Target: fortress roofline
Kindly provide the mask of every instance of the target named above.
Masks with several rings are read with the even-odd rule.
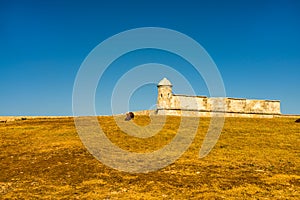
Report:
[[[158,84],[157,86],[171,86],[172,88],[172,85],[170,81],[166,78],[164,77]]]

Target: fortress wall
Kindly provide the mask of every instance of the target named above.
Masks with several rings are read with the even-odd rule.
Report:
[[[238,98],[227,98],[226,101],[226,108],[227,106],[226,110],[229,112],[233,112],[233,113],[237,112],[238,113],[245,112],[246,103],[246,99]]]
[[[196,117],[212,117],[212,112],[206,111],[200,111],[202,112],[196,111],[189,111],[175,110],[171,109],[169,110],[158,110],[156,111],[158,115],[166,115],[177,116]],[[237,117],[256,118],[272,118],[280,116],[281,115],[265,114],[259,114],[241,113],[224,113],[224,117]]]
[[[159,109],[166,109],[196,111],[201,112],[205,111],[209,112],[214,111],[224,111],[223,109],[225,108],[225,112],[232,113],[257,114],[280,114],[280,101],[264,100],[253,100],[241,98],[221,98],[211,97],[211,98],[200,96],[172,95],[172,96],[168,98],[162,98],[158,105],[160,105]]]
[[[277,116],[280,115],[280,101],[272,100],[254,100],[242,98],[233,98],[211,97],[210,98],[203,96],[174,95],[172,92],[172,85],[169,80],[165,78],[160,81],[158,85],[157,112],[159,114],[171,115],[192,116],[211,116],[212,112],[225,112],[225,116],[232,117],[263,117]]]
[[[263,110],[265,106],[264,105],[264,101],[258,100],[251,100],[247,99],[246,102],[245,112],[250,113],[262,113],[265,111]]]
[[[272,101],[268,100],[267,102],[266,100],[266,105],[268,109],[269,114],[270,113],[281,114],[280,107],[280,101]]]
[[[207,103],[207,109],[205,110],[210,111],[225,111],[227,110],[226,99],[227,98],[214,97],[210,97],[212,98],[208,98]]]
[[[273,114],[280,114],[280,103],[279,101],[261,100],[251,100],[247,99],[246,102],[245,112],[250,113],[259,113],[264,114],[262,113]]]
[[[171,104],[170,108],[175,109],[194,110],[207,110],[207,97],[195,96],[176,95],[173,95],[172,97]]]
[[[246,113],[269,114],[281,114],[280,111],[280,101],[262,100],[241,99],[231,98],[227,98],[227,110],[225,111],[232,113]]]

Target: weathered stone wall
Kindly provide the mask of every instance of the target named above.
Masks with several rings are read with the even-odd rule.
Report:
[[[207,97],[194,96],[176,95],[172,95],[169,108],[174,109],[193,110],[207,110]]]
[[[236,99],[238,98],[211,98],[200,96],[171,95],[173,96],[166,101],[164,99],[163,104],[167,105],[159,108],[168,109],[180,110],[201,111],[206,111],[210,112],[215,111],[223,111],[231,113],[237,113],[260,114],[280,114],[280,101],[264,100]]]
[[[197,116],[211,116],[211,112],[224,112],[227,114],[225,116],[233,117],[240,116],[250,117],[264,115],[268,116],[277,115],[281,115],[280,108],[280,101],[274,100],[256,100],[240,98],[223,98],[213,97],[209,98],[204,96],[198,96],[176,95],[172,94],[172,86],[170,82],[165,78],[158,86],[157,110],[157,114],[174,115]],[[163,85],[163,83],[167,83],[167,85]]]
[[[197,117],[212,117],[212,113],[214,112],[196,111],[188,111],[178,110],[174,110],[170,109],[172,110],[158,110],[157,109],[156,114],[161,115],[169,115],[178,116]],[[238,117],[257,118],[269,118],[280,117],[283,115],[271,114],[258,114],[240,113],[224,113],[224,117]],[[294,116],[293,116],[294,118],[296,117]]]
[[[157,108],[160,109],[160,108],[165,109],[169,109],[171,105],[172,95],[173,97],[172,92],[172,88],[169,86],[160,86],[162,87],[158,87],[158,91],[157,104]]]
[[[244,112],[247,113],[252,113],[269,114],[280,114],[280,101],[261,100],[252,100],[246,99],[246,103]]]

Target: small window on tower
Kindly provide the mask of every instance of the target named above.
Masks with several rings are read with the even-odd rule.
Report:
[[[170,97],[170,93],[168,93],[168,99]]]
[[[161,96],[162,97],[163,97],[162,93]]]

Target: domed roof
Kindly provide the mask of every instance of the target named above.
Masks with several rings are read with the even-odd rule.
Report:
[[[158,86],[172,86],[171,82],[166,78],[163,78],[158,84]]]

